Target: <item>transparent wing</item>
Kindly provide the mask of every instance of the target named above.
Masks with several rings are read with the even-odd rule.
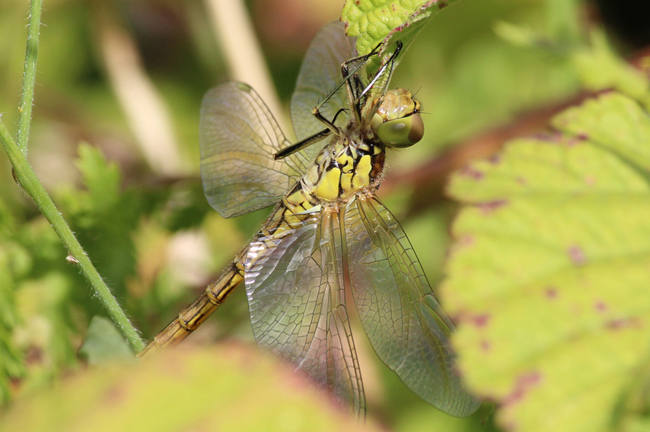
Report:
[[[273,154],[289,144],[276,121],[257,93],[248,85],[235,82],[228,82],[211,89],[204,97],[201,110],[200,131],[201,165],[201,175],[206,196],[211,206],[224,217],[233,217],[266,207],[278,202],[289,188],[294,184],[306,170],[308,162],[303,155],[296,154],[279,161],[274,161]]]
[[[312,135],[325,128],[322,124],[311,113],[312,109],[322,101],[336,86],[341,80],[341,64],[345,61],[356,56],[354,40],[345,36],[344,23],[336,21],[328,24],[320,30],[311,43],[301,67],[298,78],[295,91],[291,100],[291,117],[296,136],[300,140]],[[321,108],[321,113],[328,119],[333,119],[339,109],[348,106],[346,91],[344,86]],[[305,150],[312,161],[323,146],[315,145]],[[342,114],[339,118],[346,118]]]
[[[479,402],[465,391],[459,378],[453,371],[453,354],[450,349],[448,338],[454,327],[434,296],[417,258],[404,232],[392,214],[377,199],[360,196],[346,208],[345,220],[350,279],[355,302],[363,326],[377,354],[402,380],[408,387],[425,400],[439,409],[454,416],[468,416],[478,408]]]
[[[258,344],[296,364],[297,369],[308,373],[318,384],[331,390],[338,399],[352,407],[357,414],[365,412],[365,400],[357,356],[345,305],[345,296],[341,268],[340,230],[337,213],[311,216],[298,229],[283,231],[281,240],[272,235],[261,238],[251,244],[246,262],[245,281],[253,331]]]

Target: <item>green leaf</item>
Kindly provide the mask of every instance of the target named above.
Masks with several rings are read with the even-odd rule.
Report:
[[[404,45],[404,51],[408,47],[414,37],[440,10],[458,0],[404,0],[398,2],[394,0],[346,0],[341,15],[341,19],[346,25],[346,35],[357,38],[356,47],[360,55],[366,54],[373,50],[379,43],[389,42],[394,38],[401,41]],[[367,69],[370,76],[375,73],[380,62],[376,59],[368,64]],[[395,49],[389,44],[382,47],[382,53],[391,52]]]
[[[106,161],[104,156],[100,149],[93,147],[86,143],[79,144],[79,158],[75,163],[83,177],[83,182],[87,189],[87,192],[83,194],[83,198],[76,202],[81,209],[95,213],[99,213],[114,206],[120,197],[120,185],[121,177],[119,169],[115,163]]]
[[[217,348],[198,350],[168,350],[137,364],[98,368],[85,371],[63,381],[53,388],[16,403],[3,419],[0,430],[29,432],[44,431],[137,431],[141,432],[190,431],[302,431],[358,431],[360,424],[342,409],[337,408],[324,394],[316,392],[309,383],[271,356],[263,355],[253,348],[221,345]],[[368,431],[379,430],[367,422]]]
[[[650,167],[650,120],[647,113],[641,109],[637,103],[629,98],[614,93],[597,100],[588,100],[581,107],[569,109],[554,119],[552,123],[557,129],[566,131],[572,135],[588,141],[596,145],[607,149],[617,154],[632,166],[638,169],[643,176],[647,178]]]
[[[454,340],[461,368],[470,389],[501,404],[496,420],[507,429],[533,431],[599,431],[609,429],[618,399],[634,378],[634,371],[648,357],[650,336],[650,216],[650,186],[647,175],[650,164],[650,119],[637,102],[617,93],[609,93],[564,112],[554,119],[555,134],[512,141],[501,154],[489,160],[476,162],[453,177],[450,187],[451,195],[466,204],[452,228],[457,241],[447,268],[448,278],[442,286],[443,304],[460,325]]]
[[[79,352],[88,359],[88,363],[93,365],[115,361],[124,361],[135,358],[127,342],[122,335],[109,319],[99,316],[94,316],[91,322],[84,340]]]
[[[85,188],[67,188],[60,190],[57,196],[62,211],[74,231],[77,238],[93,261],[97,269],[105,280],[110,281],[114,295],[123,298],[126,292],[125,279],[135,274],[135,252],[131,234],[137,227],[138,220],[147,203],[140,195],[132,191],[121,191],[121,173],[116,163],[107,161],[101,150],[85,143],[81,143],[78,149],[79,157],[74,163],[82,174],[82,182]]]
[[[571,59],[579,73],[584,84],[589,90],[598,90],[613,88],[625,94],[642,102],[647,109],[650,105],[650,90],[646,73],[636,68],[622,59],[609,44],[603,30],[593,30],[591,34],[591,45],[571,52]]]

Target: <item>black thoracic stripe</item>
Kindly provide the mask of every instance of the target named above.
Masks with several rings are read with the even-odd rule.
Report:
[[[357,174],[357,168],[360,161],[365,155],[365,151],[362,150],[358,148],[357,151],[357,156],[355,159],[350,153],[350,157],[353,159],[353,167],[351,181],[350,179],[351,184],[354,184],[354,180]]]

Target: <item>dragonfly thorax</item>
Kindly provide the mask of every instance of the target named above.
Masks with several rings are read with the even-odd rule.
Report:
[[[345,202],[357,194],[370,189],[376,189],[380,183],[384,168],[385,152],[383,144],[377,140],[372,132],[361,134],[358,128],[344,131],[339,136],[335,136],[330,143],[322,150],[311,167],[301,180],[302,189],[311,199],[319,204],[325,204],[335,202]]]

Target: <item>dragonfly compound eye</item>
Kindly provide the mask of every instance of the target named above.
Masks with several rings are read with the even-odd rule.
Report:
[[[386,146],[399,148],[408,147],[418,142],[422,139],[424,132],[424,125],[419,113],[415,113],[409,116],[387,121],[379,125],[376,129],[377,136]]]

